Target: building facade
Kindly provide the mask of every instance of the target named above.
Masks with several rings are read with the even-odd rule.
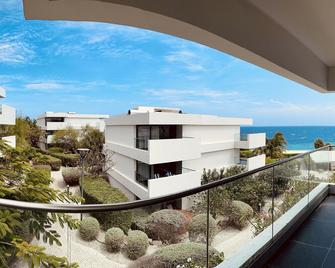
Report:
[[[252,125],[252,120],[245,118],[228,118],[209,115],[183,114],[179,109],[141,106],[129,111],[127,115],[113,116],[106,120],[105,141],[105,151],[113,154],[113,168],[109,170],[109,178],[112,185],[121,189],[127,195],[130,200],[151,198],[182,191],[201,185],[201,176],[204,168],[210,169],[226,167],[242,163],[249,170],[263,166],[265,162],[265,155],[259,155],[246,159],[240,159],[240,149],[253,149],[265,146],[265,133],[240,135],[240,125]]]
[[[67,128],[68,127],[72,127],[73,129],[80,130],[87,125],[98,129],[103,132],[105,129],[105,124],[104,120],[108,118],[108,115],[100,114],[79,114],[72,112],[46,112],[37,118],[37,124],[41,129],[45,131],[45,137],[41,140],[40,145],[41,149],[46,149],[48,145],[52,143],[53,135],[56,131]]]
[[[16,121],[16,109],[10,106],[2,104],[0,104],[0,125],[15,125]],[[7,136],[5,131],[5,133],[1,133],[1,139],[5,141],[6,141],[6,143],[12,147],[16,148],[16,137],[14,136]],[[6,96],[6,92],[4,88],[0,87],[0,98],[5,98]]]

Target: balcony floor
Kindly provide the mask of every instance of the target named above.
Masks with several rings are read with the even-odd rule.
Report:
[[[297,268],[301,267],[306,268],[313,267],[321,267],[325,268],[330,267],[335,267],[335,195],[327,197],[286,243],[282,246],[265,267],[286,267],[284,268],[292,267]]]

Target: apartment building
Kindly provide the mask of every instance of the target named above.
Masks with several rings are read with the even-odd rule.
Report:
[[[16,109],[10,106],[2,104],[0,104],[0,125],[15,125],[16,121]],[[1,133],[1,139],[7,142],[7,144],[15,148],[16,146],[16,137],[14,136],[6,136],[6,133]],[[4,88],[0,87],[0,98],[5,98],[6,96],[6,92]]]
[[[41,149],[46,149],[48,145],[52,143],[53,134],[57,131],[69,127],[79,130],[88,125],[92,127],[96,128],[103,132],[105,129],[105,124],[104,120],[110,116],[103,114],[78,114],[74,112],[46,112],[37,118],[37,125],[41,127],[41,129],[45,131],[45,138],[41,140],[40,145]]]
[[[111,184],[121,189],[132,200],[150,198],[186,190],[201,185],[201,176],[204,168],[209,169],[226,167],[238,164],[244,165],[249,170],[265,165],[265,155],[259,155],[245,159],[240,159],[240,149],[253,149],[265,146],[265,133],[240,135],[240,125],[252,125],[252,119],[244,118],[228,118],[210,115],[185,114],[179,109],[141,106],[131,110],[126,115],[112,116],[106,120],[105,140],[106,138],[105,151],[113,153],[113,169],[109,169],[109,177]]]

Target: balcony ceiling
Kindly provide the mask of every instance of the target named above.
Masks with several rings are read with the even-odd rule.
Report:
[[[74,0],[23,0],[26,19],[53,20],[70,20],[107,22],[134,26],[177,36],[200,43],[240,58],[312,88],[321,92],[335,91],[335,1],[330,0],[205,0]]]

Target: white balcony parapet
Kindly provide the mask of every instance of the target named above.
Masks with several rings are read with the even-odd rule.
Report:
[[[3,105],[0,105],[0,125],[15,125],[16,117],[16,112],[15,108],[11,107],[12,106],[5,105],[1,104]]]
[[[201,179],[202,171],[194,171],[188,170],[188,172],[177,175],[164,177],[153,179],[148,180],[149,199],[151,198],[175,193],[190,189],[201,185]]]
[[[17,147],[16,146],[16,136],[7,136],[0,138],[5,141],[7,144],[13,148]]]
[[[265,154],[260,154],[262,155],[257,155],[252,157],[244,158],[240,158],[239,161],[237,161],[239,164],[245,166],[247,171],[253,170],[263,166],[266,164],[266,158]]]
[[[2,87],[0,87],[0,98],[5,98],[6,96],[6,92],[4,88]]]
[[[236,148],[245,149],[253,149],[261,147],[264,147],[266,144],[266,134],[264,133],[255,133],[257,134],[252,134],[240,135],[237,139],[236,144]]]

